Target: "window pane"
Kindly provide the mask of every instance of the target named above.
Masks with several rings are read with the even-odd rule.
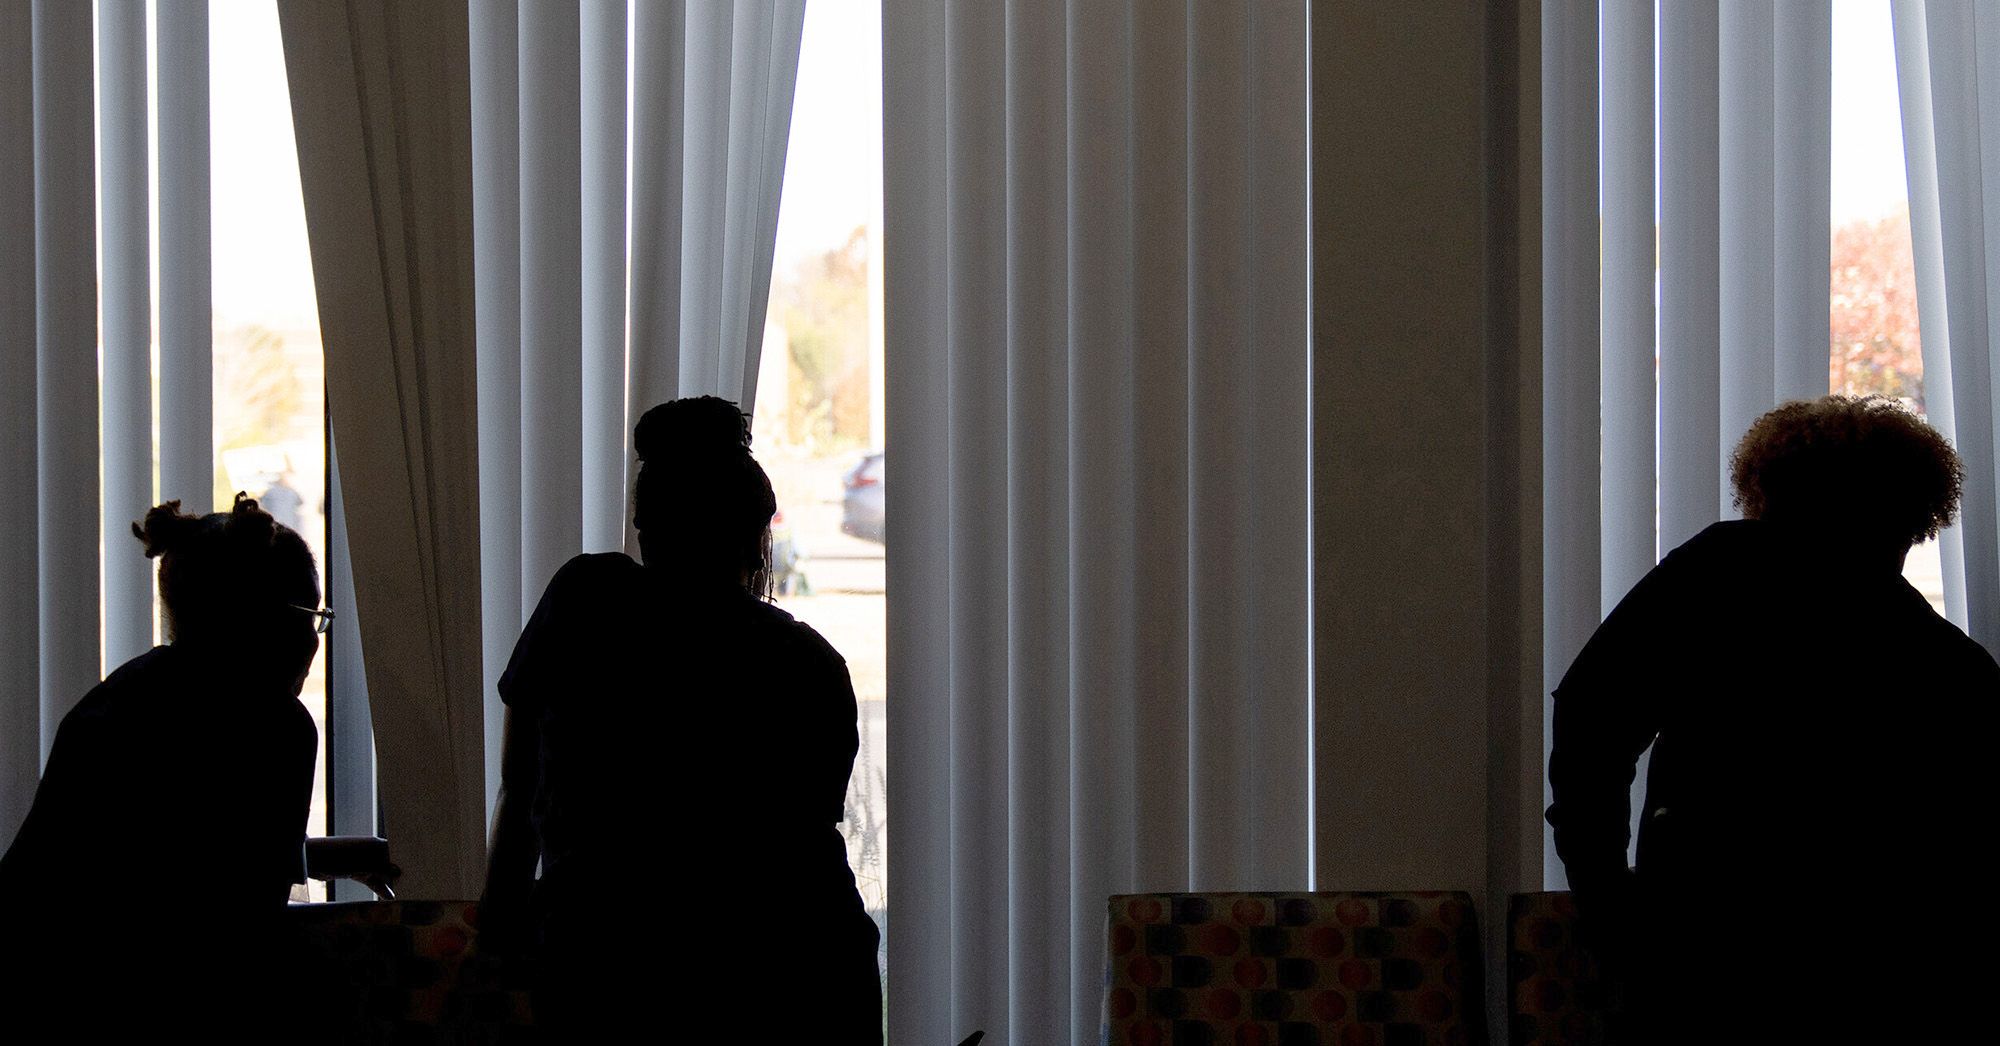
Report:
[[[821,632],[848,662],[859,704],[860,747],[850,783],[845,825],[849,857],[864,903],[885,934],[878,964],[886,961],[887,881],[885,596],[882,522],[884,517],[880,213],[881,199],[880,5],[866,0],[828,0],[807,5],[756,406],[754,445],[775,486],[781,518],[773,525],[778,605]]]

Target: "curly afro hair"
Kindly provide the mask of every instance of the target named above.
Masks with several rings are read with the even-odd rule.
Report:
[[[1746,517],[1835,528],[1907,547],[1935,536],[1953,521],[1960,500],[1964,469],[1948,440],[1897,402],[1885,397],[1831,395],[1816,400],[1789,402],[1757,419],[1732,454],[1731,474],[1736,504]]]

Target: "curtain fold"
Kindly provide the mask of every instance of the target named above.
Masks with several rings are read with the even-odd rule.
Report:
[[[39,586],[38,429],[36,237],[16,234],[0,238],[0,488],[11,493],[0,501],[0,530],[12,538],[0,546],[0,852],[10,844],[30,804],[39,777],[41,724]],[[36,227],[33,5],[30,0],[0,0],[0,229],[31,230]]]
[[[889,550],[892,717],[890,803],[897,812],[890,991],[892,1041],[954,1041],[981,1027],[995,1043],[1093,1041],[1099,1028],[1105,896],[1132,889],[1309,888],[1307,621],[1305,7],[1230,3],[1134,10],[1060,0],[933,4],[894,0],[884,13],[887,388],[895,416],[888,461],[898,492]]]
[[[463,0],[348,0],[342,3],[284,0],[279,5],[327,367],[328,407],[341,458],[344,515],[381,778],[394,784],[382,794],[384,818],[411,896],[477,896],[484,870],[484,775],[479,610],[478,485],[474,348],[472,200],[467,8]]]
[[[1921,311],[1926,395],[1949,385],[1948,416],[1940,421],[1964,461],[1966,471],[1955,551],[1947,535],[1944,551],[1958,559],[1963,583],[1963,626],[1989,650],[2000,650],[2000,468],[1996,447],[1996,412],[2000,410],[2000,371],[1994,364],[2000,317],[2000,186],[1987,173],[2000,169],[2000,14],[1980,4],[1951,0],[1896,0],[1893,9],[1911,200],[1913,245]]]

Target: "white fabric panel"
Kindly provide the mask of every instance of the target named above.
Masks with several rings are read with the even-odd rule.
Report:
[[[1777,9],[1774,67],[1775,75],[1773,159],[1775,264],[1773,306],[1775,369],[1775,402],[1822,397],[1830,391],[1831,141],[1832,115],[1832,0],[1789,0]]]
[[[1661,6],[1659,18],[1660,202],[1659,549],[1672,550],[1720,517],[1718,470],[1722,459],[1720,402],[1720,338],[1719,25],[1717,0],[1682,0]]]
[[[1963,544],[1967,632],[1990,650],[2000,649],[2000,504],[1996,504],[1995,387],[1995,307],[2000,305],[2000,266],[1991,262],[2000,243],[2000,185],[1991,185],[1981,172],[2000,168],[2000,16],[1975,4],[1934,0],[1925,5],[1931,107],[1943,264],[1946,331],[1950,355],[1953,433],[1966,470],[1959,529]]]
[[[484,768],[479,609],[478,505],[470,493],[478,482],[468,10],[463,0],[281,0],[279,8],[327,367],[328,407],[341,467],[355,600],[381,777],[384,820],[411,896],[475,897],[484,874]]]
[[[213,371],[210,206],[209,13],[207,0],[157,0],[157,68],[159,282],[159,500],[180,500],[184,512],[205,513],[214,508]]]
[[[1601,331],[1602,429],[1601,494],[1602,565],[1599,607],[1608,611],[1657,562],[1655,482],[1656,444],[1656,290],[1654,16],[1653,0],[1610,0],[1602,5],[1599,129],[1602,160],[1599,189],[1602,218]],[[1562,271],[1566,279],[1587,280],[1588,257],[1564,257]],[[1585,201],[1570,201],[1563,220],[1579,222]],[[1563,363],[1588,368],[1588,358]],[[1588,146],[1563,140],[1569,148]],[[1584,244],[1565,244],[1572,252]]]
[[[478,418],[485,766],[488,821],[497,796],[504,715],[496,687],[526,616],[522,586],[522,460],[520,178],[518,0],[475,0],[468,8],[471,111]]]
[[[1543,449],[1544,693],[1553,688],[1599,622],[1600,576],[1600,338],[1597,4],[1575,1],[1545,4],[1542,11]],[[1552,889],[1563,888],[1563,873],[1551,843],[1545,846],[1544,882]]]
[[[152,563],[141,555],[129,527],[152,506],[153,477],[149,183],[147,18],[145,4],[104,0],[98,5],[99,145],[102,353],[102,495],[104,655],[107,670],[153,646]]]
[[[582,337],[580,20],[577,4],[560,0],[522,0],[520,8],[520,141],[521,351],[522,615],[529,615],[558,568],[582,550],[581,481],[581,341]]]
[[[1720,267],[1720,424],[1716,476],[1719,517],[1735,517],[1727,457],[1753,421],[1773,406],[1775,394],[1774,321],[1775,233],[1773,92],[1774,20],[1773,0],[1732,0],[1721,8],[1719,75]]]
[[[37,455],[41,701],[41,755],[44,760],[61,719],[101,677],[98,447],[97,276],[91,4],[63,0],[35,0],[33,13],[36,317],[39,438]]]
[[[1945,289],[1943,247],[1934,134],[1932,126],[1930,72],[1923,0],[1894,0],[1891,5],[1906,163],[1924,378],[1924,397],[1927,420],[1956,444]],[[1963,534],[1955,525],[1941,534],[1938,540],[1947,617],[1961,628],[1967,625]]]
[[[626,418],[626,207],[627,7],[625,0],[586,0],[581,9],[582,301],[582,343],[581,420],[583,548],[594,553],[623,549],[627,510],[625,478],[628,440]]]
[[[1304,12],[1250,4],[1133,10],[1058,0],[933,4],[895,0],[885,13],[888,386],[897,421],[890,434],[899,492],[890,554],[892,685],[902,695],[892,727],[891,803],[899,810],[890,1034],[898,1041],[954,1041],[981,1027],[995,1044],[1089,1040],[1099,1019],[1105,895],[1140,888],[1297,888],[1308,884],[1306,329]]]
[[[0,488],[9,494],[0,500],[0,532],[10,536],[0,548],[0,853],[9,846],[32,800],[40,765],[38,553],[36,323],[36,237],[19,232],[35,228],[35,127],[31,0],[0,0],[0,229],[17,230],[0,240]]]

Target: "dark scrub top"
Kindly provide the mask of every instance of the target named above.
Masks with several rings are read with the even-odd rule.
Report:
[[[1903,919],[1916,896],[1944,897],[1977,878],[1967,829],[1988,819],[1994,788],[1987,751],[2000,695],[2000,669],[1988,652],[1939,615],[1898,573],[1859,573],[1808,536],[1765,521],[1715,524],[1668,555],[1607,617],[1555,690],[1548,819],[1584,919],[1631,979],[1649,1025],[1692,1019],[1669,1034],[1724,1041],[1752,1022],[1783,1035],[1802,1031],[1807,1020],[1850,1029],[1889,1019],[1889,990],[1856,986],[1857,944],[1879,961],[1944,971],[1949,935],[1972,924]],[[1634,876],[1626,867],[1630,782],[1646,745],[1652,744]]]
[[[863,1041],[833,1029],[860,1020],[834,1011],[866,1012],[871,1031],[879,1024],[875,965],[876,931],[861,906],[838,828],[858,743],[856,702],[844,660],[815,630],[734,585],[695,589],[671,584],[621,553],[572,558],[554,577],[519,640],[498,688],[515,717],[533,716],[539,735],[539,772],[531,807],[543,867],[536,902],[545,914],[544,953],[563,953],[554,964],[611,962],[622,969],[699,949],[718,972],[714,992],[758,991],[756,970],[808,959],[818,971],[810,990],[826,993],[801,1009],[828,1022],[807,1024],[820,1041]],[[759,1005],[743,1011],[746,1020],[769,1009]]]
[[[242,967],[269,969],[273,961],[263,935],[281,914],[290,885],[304,881],[305,838],[317,752],[317,732],[309,713],[290,694],[249,692],[237,685],[231,659],[163,645],[127,662],[90,691],[61,721],[28,816],[0,864],[0,915],[10,928],[4,948],[11,960],[36,963],[66,992],[92,984],[122,1000],[115,1009],[128,1009],[140,987],[159,988],[165,1004],[200,1006],[186,991],[242,992],[252,980]]]

